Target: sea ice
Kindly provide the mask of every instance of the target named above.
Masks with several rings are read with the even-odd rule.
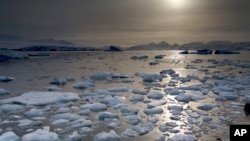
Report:
[[[15,97],[2,100],[0,100],[0,103],[14,103],[12,102],[19,103],[29,105],[41,105],[54,104],[59,102],[63,102],[74,101],[80,99],[78,95],[79,94],[67,92],[48,92],[30,91],[32,92],[27,92],[23,94],[20,96]]]
[[[153,101],[147,104],[147,108],[155,108],[153,107],[160,106],[166,104],[166,100],[156,100],[154,101]]]
[[[57,134],[56,133],[45,130],[44,130],[39,129],[31,133],[26,134],[22,136],[22,141],[57,141],[59,139]]]
[[[42,110],[33,108],[31,109],[30,110],[30,111],[25,112],[24,115],[30,118],[37,117],[41,117],[45,114],[44,113]]]
[[[99,112],[98,114],[98,118],[99,120],[112,119],[118,119],[118,114],[114,113],[106,112]]]
[[[133,130],[139,134],[139,135],[143,135],[148,133],[152,130],[154,129],[154,125],[153,124],[149,122],[150,123],[147,123],[139,125],[132,127],[132,131]]]
[[[120,124],[119,120],[115,119],[112,119],[111,121],[106,124],[107,128],[112,128],[110,129],[119,128],[121,126],[121,122]]]
[[[92,123],[92,122],[93,121],[89,120],[83,118],[79,118],[79,119],[73,121],[69,123],[70,125],[66,128],[75,129],[76,129],[84,127],[91,127]]]
[[[197,140],[194,136],[190,135],[182,134],[177,134],[175,135],[171,137],[170,137],[168,141],[197,141]]]
[[[63,77],[58,78],[54,79],[51,83],[50,81],[50,84],[59,85],[66,85],[64,84],[68,83],[67,79]]]
[[[95,134],[94,141],[120,141],[121,140],[119,134],[118,136],[114,130],[109,131],[111,132],[104,132],[98,133],[96,136]]]
[[[142,95],[133,95],[131,99],[129,100],[135,102],[143,101],[144,100],[144,96]]]
[[[19,138],[16,134],[11,131],[10,131],[3,133],[0,137],[0,141],[18,141],[19,139]]]
[[[150,92],[147,97],[153,99],[162,99],[163,98],[163,94],[159,92]]]
[[[80,106],[80,109],[83,109],[81,110],[86,109],[90,109],[92,111],[96,112],[103,111],[107,109],[107,106],[104,104],[97,102],[95,102],[91,104],[87,104]]]
[[[151,108],[153,109],[148,109],[144,110],[144,113],[148,115],[156,114],[160,114],[163,113],[163,109],[161,108]]]
[[[137,132],[133,131],[135,130],[130,129],[126,129],[121,135],[121,136],[126,137],[133,137],[138,136]]]
[[[0,97],[1,95],[5,95],[9,94],[9,92],[2,88],[0,88]]]
[[[121,87],[109,88],[108,91],[113,92],[127,92],[131,89],[129,87],[125,86],[123,87]]]
[[[13,77],[7,76],[0,76],[0,81],[3,82],[7,82],[12,81],[16,78]]]
[[[73,88],[80,89],[84,89],[92,87],[95,87],[94,82],[93,80],[84,80],[86,81],[78,82],[72,85]]]
[[[220,93],[219,91],[219,96],[226,98],[228,100],[235,100],[239,98],[240,97],[236,94],[232,92],[221,91]]]
[[[82,117],[76,114],[67,113],[63,113],[61,114],[57,114],[52,116],[52,119],[56,120],[61,119],[65,119],[71,121],[76,120]]]
[[[65,125],[69,124],[69,120],[63,119],[59,119],[54,121],[50,124],[57,126]]]
[[[176,96],[175,99],[180,102],[189,102],[190,100],[190,96],[185,94],[180,94]]]
[[[115,96],[113,96],[113,97],[109,95],[107,96],[103,99],[102,98],[101,102],[107,104],[109,106],[114,106],[118,104],[124,103],[125,99],[125,97]]]
[[[182,91],[184,90],[180,90],[175,88],[167,88],[163,90],[165,91],[164,92],[167,94],[174,95],[178,95],[184,92]]]
[[[220,107],[216,104],[210,103],[206,104],[203,104],[199,106],[196,107],[201,110],[207,111],[211,110],[216,107]]]
[[[139,110],[138,108],[122,107],[121,106],[120,111],[122,114],[122,116],[126,116],[137,115],[137,114]]]
[[[125,120],[126,123],[134,125],[139,124],[137,123],[141,122],[141,118],[135,115],[131,115],[133,116],[128,116]]]
[[[24,107],[22,105],[12,104],[5,104],[0,106],[0,110],[5,113],[9,113],[20,112],[24,110]]]

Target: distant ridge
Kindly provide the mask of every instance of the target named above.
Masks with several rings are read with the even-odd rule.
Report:
[[[213,49],[211,50],[218,49],[222,49],[239,50],[250,50],[250,42],[240,42],[222,41],[211,41],[206,43],[200,42],[194,42],[178,45],[180,44],[175,44],[171,45],[168,43],[164,41],[162,41],[158,43],[152,43],[133,46],[132,46],[125,49],[130,51],[135,50],[188,50],[207,49]]]

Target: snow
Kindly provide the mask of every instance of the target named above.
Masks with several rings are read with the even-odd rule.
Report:
[[[94,141],[120,141],[121,140],[119,134],[118,136],[114,130],[110,130],[110,132],[104,132],[98,133],[96,136],[95,134]]]
[[[95,81],[89,80],[84,80],[86,81],[78,82],[72,85],[73,88],[80,89],[84,89],[92,87],[95,87],[94,82]]]
[[[190,135],[182,134],[177,134],[173,136],[168,139],[168,141],[197,141],[197,140],[194,136]]]
[[[49,92],[33,91],[29,91],[31,92],[27,92],[19,96],[2,100],[0,100],[0,103],[11,103],[16,102],[14,103],[19,103],[27,105],[42,105],[53,104],[61,102],[75,101],[80,99],[78,95],[79,94],[68,92]]]
[[[144,113],[148,115],[156,114],[160,114],[163,113],[163,109],[161,108],[155,108],[151,109],[148,109],[144,110]]]
[[[151,123],[146,123],[144,124],[143,124],[132,127],[132,131],[133,130],[139,134],[139,135],[143,135],[148,133],[152,130],[154,129],[154,125]]]
[[[16,134],[11,131],[10,131],[3,133],[0,137],[0,141],[18,141],[19,139],[19,138]]]
[[[57,141],[59,139],[57,134],[53,132],[51,132],[47,130],[43,129],[44,130],[40,129],[37,129],[37,130],[31,133],[26,134],[23,136],[22,137],[22,141],[35,141],[33,140],[38,141]]]

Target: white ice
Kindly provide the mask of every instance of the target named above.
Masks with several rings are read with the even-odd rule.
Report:
[[[59,102],[63,102],[74,101],[80,99],[78,95],[79,94],[68,92],[46,92],[34,91],[30,91],[32,92],[27,92],[19,96],[2,100],[0,100],[0,103],[10,103],[17,102],[22,104],[31,105],[41,105],[54,104]]]

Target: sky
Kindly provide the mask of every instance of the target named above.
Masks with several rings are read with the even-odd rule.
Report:
[[[191,42],[206,42],[214,40],[245,41],[250,41],[250,0],[0,0],[0,35],[16,35],[28,39],[37,39],[52,38],[70,41],[78,45],[98,46],[113,45],[118,45],[123,47],[154,42],[166,41],[172,44],[177,43],[181,44]]]

